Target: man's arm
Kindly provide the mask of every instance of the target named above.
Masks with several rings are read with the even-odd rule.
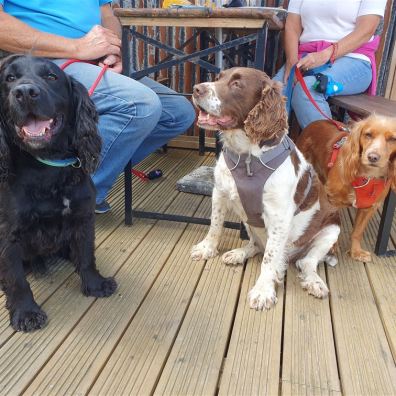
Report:
[[[19,53],[30,53],[34,55],[53,58],[75,58],[83,60],[90,60],[97,59],[110,54],[119,55],[120,51],[121,42],[119,38],[113,31],[100,26],[95,26],[86,35],[79,39],[70,39],[47,33],[41,32],[20,21],[12,16],[4,12],[2,6],[0,6],[0,49],[10,52]]]
[[[121,25],[117,17],[114,15],[113,10],[110,3],[102,6],[101,7],[101,20],[102,26],[112,31],[121,39]]]
[[[112,8],[110,4],[106,4],[101,7],[101,22],[103,27],[110,30],[115,34],[121,39],[122,32],[120,23],[117,17],[114,16]],[[99,64],[100,66],[107,65],[111,68],[108,69],[114,71],[112,72],[121,73],[122,71],[122,65],[121,54],[116,55],[110,54],[104,58]]]

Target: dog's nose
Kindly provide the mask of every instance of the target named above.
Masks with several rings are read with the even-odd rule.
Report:
[[[378,162],[380,159],[380,155],[376,153],[370,153],[369,152],[368,157],[369,162],[374,163]]]
[[[206,86],[203,84],[196,84],[198,85],[194,85],[193,90],[193,94],[196,98],[197,97],[204,95],[206,92]]]
[[[26,84],[21,84],[17,86],[12,89],[12,93],[18,101],[22,101],[27,99],[30,100],[36,100],[40,95],[40,89],[36,86],[32,84],[24,83]]]

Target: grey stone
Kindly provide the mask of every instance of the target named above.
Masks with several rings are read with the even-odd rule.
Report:
[[[184,192],[197,194],[211,196],[214,184],[214,167],[205,166],[201,166],[183,177],[177,181],[176,186],[177,190]]]

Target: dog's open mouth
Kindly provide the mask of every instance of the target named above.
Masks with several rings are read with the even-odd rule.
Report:
[[[235,121],[233,117],[229,116],[216,116],[208,113],[202,108],[198,105],[199,111],[200,109],[197,121],[198,126],[205,129],[224,129],[231,128],[235,125]]]
[[[24,140],[45,141],[49,141],[54,134],[58,131],[62,124],[63,120],[63,116],[59,115],[53,118],[49,119],[41,119],[33,115],[28,115],[26,119],[23,124],[17,128],[20,135]]]

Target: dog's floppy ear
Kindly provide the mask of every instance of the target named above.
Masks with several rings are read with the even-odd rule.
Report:
[[[94,104],[89,97],[87,90],[84,86],[72,77],[69,76],[72,92],[72,98],[74,118],[75,119],[73,139],[72,144],[81,162],[82,169],[87,173],[93,173],[95,170],[99,162],[101,146],[101,139],[99,135],[97,127],[98,119],[98,115]]]
[[[285,104],[286,99],[282,94],[282,84],[279,82],[268,79],[269,80],[264,80],[260,99],[253,109],[249,113],[244,123],[245,125],[245,131],[247,135],[253,142],[258,143],[262,141],[273,139],[284,134],[284,133],[288,128],[288,119]]]
[[[0,105],[0,186],[8,182],[9,173],[10,169],[10,152],[8,144],[6,141],[4,131],[4,127],[1,118],[2,117],[1,110],[1,103]]]
[[[4,120],[3,101],[0,96],[0,187],[4,183],[8,182],[9,171],[10,167],[10,152],[8,144],[5,137],[5,131],[6,125],[5,127]],[[5,58],[0,61],[0,74],[6,65],[13,59],[18,56],[14,55]]]
[[[344,162],[344,172],[342,172],[345,179],[343,182],[348,185],[355,179],[358,173],[359,168],[360,164],[360,150],[360,138],[362,130],[367,120],[362,120],[355,123],[352,127],[349,138],[344,145],[344,150],[349,153]]]

